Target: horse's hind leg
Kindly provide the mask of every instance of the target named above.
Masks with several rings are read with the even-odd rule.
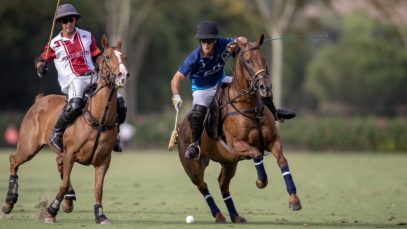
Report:
[[[70,213],[73,211],[74,207],[73,201],[76,200],[76,195],[71,183],[70,181],[68,192],[64,195],[64,200],[62,204],[62,210],[66,213]],[[60,174],[61,180],[63,179],[63,159],[62,155],[57,155],[56,159],[57,163],[58,170]]]
[[[297,211],[302,209],[302,206],[299,198],[296,193],[296,187],[293,180],[291,173],[289,169],[288,162],[286,158],[284,156],[282,150],[282,146],[281,141],[279,137],[277,137],[274,143],[269,146],[268,150],[271,151],[274,156],[277,160],[277,162],[281,170],[281,172],[284,178],[288,194],[289,194],[289,209],[294,210],[292,211]]]
[[[95,166],[95,198],[96,202],[94,206],[95,220],[96,224],[112,224],[112,223],[106,216],[103,212],[102,202],[104,178],[110,164],[111,157],[110,155],[99,165]]]
[[[183,166],[187,174],[192,182],[198,189],[202,195],[210,209],[212,215],[215,219],[215,223],[226,223],[226,219],[216,204],[208,188],[206,183],[204,181],[204,171],[209,161],[203,161],[205,160],[210,160],[206,158],[202,158],[198,161],[184,158],[183,153],[181,153],[180,158]],[[182,149],[181,152],[185,152]]]
[[[20,136],[20,140],[17,146],[17,150],[9,156],[10,168],[10,172],[9,185],[6,199],[5,203],[2,208],[3,213],[8,214],[11,212],[14,206],[18,199],[18,177],[17,172],[20,165],[28,161],[34,157],[40,150],[42,146],[33,142],[25,143]]]
[[[69,188],[71,172],[74,164],[74,156],[72,152],[65,152],[63,159],[63,175],[64,173],[62,180],[59,190],[56,197],[52,203],[51,201],[51,203],[47,209],[47,213],[45,219],[44,217],[44,222],[47,223],[54,223],[56,222],[55,218],[59,210],[62,201],[64,196],[67,192]]]
[[[240,216],[237,211],[234,205],[234,203],[229,190],[229,185],[231,180],[234,176],[236,171],[237,165],[237,163],[227,163],[223,164],[222,163],[222,168],[220,173],[218,179],[219,184],[223,199],[226,205],[232,222],[237,223],[246,223],[246,219],[245,218]]]

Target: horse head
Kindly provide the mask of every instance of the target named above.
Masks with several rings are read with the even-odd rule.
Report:
[[[240,49],[240,52],[237,59],[237,63],[236,76],[239,76],[238,72],[242,72],[241,76],[245,77],[245,81],[247,82],[247,87],[252,89],[257,90],[262,97],[267,97],[271,95],[271,90],[272,86],[268,78],[269,78],[267,68],[266,60],[260,49],[261,46],[264,40],[264,35],[262,34],[256,42],[249,42],[244,39],[236,39],[236,43]]]
[[[102,39],[102,45],[104,49],[104,52],[102,56],[102,60],[100,61],[99,66],[100,71],[99,75],[105,78],[105,80],[111,82],[116,88],[120,88],[124,87],[127,82],[129,75],[126,65],[126,55],[121,51],[122,42],[118,40],[116,47],[110,47],[108,44],[107,38],[105,34],[103,34]]]

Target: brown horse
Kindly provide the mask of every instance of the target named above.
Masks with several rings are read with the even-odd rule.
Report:
[[[215,101],[219,101],[218,105],[220,125],[220,133],[216,139],[207,126],[201,138],[201,154],[198,160],[184,158],[185,151],[191,142],[191,133],[187,118],[179,125],[178,148],[180,160],[187,174],[206,200],[216,223],[225,223],[226,219],[215,203],[204,180],[204,172],[210,160],[219,162],[222,167],[218,179],[221,192],[232,222],[243,223],[247,220],[238,214],[229,191],[229,184],[235,174],[238,161],[247,158],[253,158],[258,174],[256,185],[260,188],[264,188],[267,184],[267,176],[264,171],[263,162],[264,150],[270,151],[275,157],[284,177],[289,195],[289,209],[298,210],[302,209],[300,201],[296,193],[296,189],[288,167],[288,163],[282,152],[282,143],[276,127],[274,116],[268,109],[264,109],[264,105],[261,101],[261,97],[267,97],[271,95],[271,86],[269,82],[265,58],[260,49],[264,39],[263,35],[255,42],[246,42],[237,40],[240,51],[236,59],[235,75],[233,81],[222,90],[218,90]]]
[[[103,186],[104,178],[110,164],[112,149],[116,140],[117,132],[116,116],[117,112],[117,89],[122,87],[126,84],[128,75],[124,60],[127,59],[121,50],[121,42],[117,42],[117,47],[109,47],[106,36],[102,36],[102,44],[104,51],[99,66],[100,71],[97,82],[89,97],[83,113],[65,132],[63,137],[64,147],[63,154],[56,151],[50,145],[50,137],[54,126],[66,102],[65,96],[55,95],[50,95],[42,97],[37,97],[35,102],[26,114],[20,128],[20,136],[16,152],[10,155],[10,173],[9,188],[5,204],[2,209],[5,214],[10,213],[18,198],[18,180],[17,171],[20,165],[30,160],[46,145],[51,147],[57,155],[57,162],[62,181],[59,190],[55,199],[48,208],[45,223],[54,223],[61,203],[64,211],[69,212],[73,209],[72,196],[76,197],[70,182],[70,177],[74,162],[86,165],[93,165],[95,169],[95,196],[96,202],[94,207],[96,223],[101,224],[110,224],[111,222],[103,213],[102,204]]]

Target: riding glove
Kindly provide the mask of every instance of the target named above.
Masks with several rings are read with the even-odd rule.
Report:
[[[177,94],[178,95],[173,95],[172,100],[173,104],[175,109],[177,110],[181,108],[183,102],[181,96]]]
[[[39,65],[37,69],[38,76],[41,78],[46,75],[47,75],[48,67],[48,61],[45,61],[40,64]]]
[[[238,52],[239,54],[240,49],[237,45],[236,42],[229,42],[226,47],[227,52],[231,53],[234,57]]]

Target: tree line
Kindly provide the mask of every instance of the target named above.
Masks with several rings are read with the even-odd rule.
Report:
[[[117,0],[118,4],[128,4],[130,27],[124,27],[126,32],[134,34],[132,38],[120,38],[125,42],[129,68],[133,69],[130,81],[131,86],[124,92],[135,114],[145,114],[153,112],[161,112],[171,107],[169,83],[172,76],[189,52],[199,44],[193,39],[198,21],[211,19],[219,23],[221,28],[221,34],[228,37],[243,35],[254,41],[263,32],[270,38],[269,24],[259,9],[260,2],[265,3],[271,13],[278,7],[289,7],[288,3],[293,3],[292,15],[281,35],[305,35],[323,32],[326,27],[331,29],[331,38],[327,40],[298,40],[282,41],[281,45],[284,51],[282,58],[281,96],[281,105],[300,111],[321,114],[368,114],[388,116],[407,114],[407,92],[403,89],[407,82],[407,56],[404,37],[405,29],[392,22],[392,10],[386,7],[386,15],[390,15],[388,20],[372,17],[368,12],[361,10],[343,14],[336,13],[333,6],[325,3],[330,1],[256,1],[242,0],[238,1],[216,0],[201,1],[195,0],[185,1],[177,0],[167,1],[159,0],[141,1]],[[41,80],[35,75],[34,58],[39,55],[47,42],[54,12],[56,1],[44,0],[31,1],[17,0],[5,0],[0,2],[0,32],[3,38],[0,44],[0,67],[3,73],[0,100],[1,111],[18,111],[25,112],[30,106],[38,93],[60,93],[55,70],[52,66],[47,77]],[[73,0],[61,2],[73,4],[82,15],[78,26],[92,31],[98,40],[102,34],[114,30],[111,4],[106,1],[90,1]],[[269,61],[276,57],[271,54],[272,41],[263,45],[263,50]],[[189,84],[183,84],[182,91],[184,98],[190,96]],[[226,68],[227,74],[233,74],[233,58]],[[312,17],[308,15],[309,9],[319,9]],[[142,22],[137,25],[130,22],[138,20]],[[117,8],[113,11],[121,13],[123,9]],[[380,5],[381,1],[371,1]],[[149,13],[140,16],[144,11]],[[276,20],[285,15],[279,15]],[[269,67],[274,66],[270,61]],[[59,31],[58,24],[55,31]]]

